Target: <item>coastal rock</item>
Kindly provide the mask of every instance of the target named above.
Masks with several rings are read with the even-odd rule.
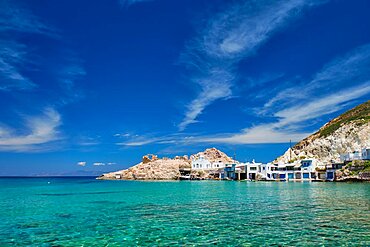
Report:
[[[157,155],[151,154],[147,154],[142,157],[142,162],[128,169],[123,170],[104,174],[97,179],[113,179],[136,180],[174,180],[180,178],[180,169],[190,169],[190,160],[185,156],[177,156],[173,159],[166,157],[159,159]]]
[[[220,161],[226,163],[231,163],[236,162],[224,153],[215,148],[210,148],[196,154],[191,155],[189,160],[188,155],[181,156],[177,156],[172,159],[167,157],[159,158],[155,154],[150,154],[143,156],[142,161],[138,164],[127,169],[119,171],[108,173],[102,175],[97,179],[110,180],[120,179],[127,180],[174,180],[178,179],[181,175],[179,170],[186,170],[190,171],[191,165],[191,160],[202,156],[208,159],[212,162],[216,162]],[[198,174],[193,174],[200,178],[208,176],[205,172]]]
[[[101,179],[113,179],[136,180],[175,180],[179,178],[180,174],[180,169],[186,168],[190,168],[190,164],[188,160],[178,159],[157,159],[151,160],[146,156],[144,156],[143,160],[144,161],[128,169],[109,173],[104,174],[98,178]]]

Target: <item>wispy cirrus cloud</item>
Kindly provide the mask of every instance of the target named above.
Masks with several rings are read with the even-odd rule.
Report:
[[[38,18],[24,8],[9,1],[5,0],[0,2],[0,32],[1,36],[0,43],[0,90],[6,91],[15,90],[26,90],[34,88],[38,85],[24,74],[25,67],[30,65],[31,63],[29,58],[28,45],[17,38],[21,35],[28,34],[44,35],[50,37],[57,37],[57,33],[56,29],[44,23]]]
[[[311,134],[313,132],[302,131],[302,124],[305,128],[307,126],[307,122],[343,109],[351,101],[370,94],[370,81],[369,81],[361,85],[343,90],[312,101],[306,104],[295,105],[275,113],[274,117],[278,118],[277,122],[258,125],[250,128],[244,129],[241,133],[228,135],[222,135],[214,137],[196,138],[193,142],[223,143],[236,144],[276,143],[286,143],[290,140],[295,142],[301,140]]]
[[[4,91],[21,90],[29,90],[41,86],[29,77],[29,71],[55,70],[49,65],[46,66],[35,61],[35,57],[34,50],[38,49],[42,50],[45,48],[39,47],[35,44],[25,43],[21,37],[31,37],[35,36],[45,38],[53,41],[53,45],[59,44],[61,40],[60,31],[51,25],[46,23],[19,4],[6,0],[0,1],[0,85],[0,90]],[[73,86],[75,81],[83,77],[86,73],[82,66],[82,62],[71,52],[64,48],[62,49],[66,51],[59,60],[58,72],[55,72],[55,80],[62,84],[68,94],[73,96]]]
[[[334,59],[326,65],[308,81],[283,90],[273,98],[260,108],[261,117],[268,115],[269,119],[273,119],[257,125],[243,129],[238,133],[228,133],[209,136],[197,135],[184,137],[175,135],[157,138],[154,137],[140,140],[133,140],[125,145],[131,145],[138,146],[153,143],[167,143],[171,142],[175,144],[213,143],[238,144],[279,143],[285,143],[290,141],[298,141],[306,137],[313,132],[305,130],[325,115],[332,114],[347,108],[359,99],[367,99],[370,94],[370,44],[356,48],[343,56]]]
[[[62,137],[58,129],[61,124],[61,116],[55,109],[51,108],[45,108],[41,115],[35,116],[24,116],[24,125],[22,128],[16,129],[10,127],[3,124],[0,125],[0,151],[15,151],[17,152],[41,150],[43,145],[54,141],[61,140]]]
[[[367,81],[370,80],[370,44],[366,44],[355,49],[342,56],[337,57],[323,67],[324,68],[314,75],[311,81],[304,81],[293,86],[285,88],[279,92],[264,104],[264,111],[268,112],[271,108],[276,111],[276,106],[284,107],[288,104],[289,105],[301,102],[304,99],[308,97],[315,97],[315,95],[328,93],[349,87],[349,85],[358,85]]]
[[[60,31],[28,10],[22,3],[4,0],[0,4],[0,91],[12,96],[13,91],[21,91],[32,94],[27,100],[27,110],[30,106],[38,107],[47,105],[62,106],[76,99],[80,95],[74,83],[86,74],[81,62],[74,53],[65,48],[62,40]],[[26,152],[55,149],[53,145],[47,146],[60,139],[59,127],[61,123],[61,118],[58,112],[53,108],[45,108],[42,115],[31,117],[25,117],[24,124],[25,134],[14,126],[10,127],[5,123],[12,122],[11,119],[0,119],[1,124],[0,139],[0,151],[9,151]],[[56,53],[51,54],[47,46],[41,46],[37,43],[24,41],[34,37],[41,39],[52,46],[51,51]],[[52,63],[48,63],[48,57],[44,57],[45,54],[56,59]],[[14,108],[19,112],[16,108],[22,107],[22,97]],[[58,51],[64,50],[62,56]],[[11,102],[6,107],[11,108]]]
[[[290,0],[288,1],[249,1],[245,3],[233,5],[224,12],[211,19],[199,36],[190,42],[180,60],[186,65],[193,75],[191,81],[199,86],[199,93],[195,99],[188,105],[182,122],[178,126],[180,130],[184,130],[189,124],[195,123],[197,118],[204,110],[208,106],[217,100],[230,98],[232,95],[232,89],[238,77],[236,71],[236,67],[241,60],[253,55],[258,49],[262,45],[275,33],[286,26],[289,21],[298,16],[304,8],[314,5],[317,1]]]
[[[152,1],[154,0],[119,0],[119,4],[124,7],[128,7],[135,4],[143,2],[147,2]]]
[[[196,138],[195,142],[207,142],[243,144],[254,143],[284,143],[290,140],[299,141],[312,132],[302,131],[303,127],[310,126],[311,121],[314,121],[323,116],[337,112],[347,107],[354,100],[370,95],[370,44],[368,44],[357,48],[340,57],[334,59],[323,67],[324,68],[313,76],[312,80],[283,90],[275,97],[270,100],[260,109],[262,114],[270,113],[276,121],[259,125],[244,129],[239,134],[223,135],[214,137]]]
[[[0,90],[5,91],[10,91],[14,89],[18,89],[23,90],[30,89],[35,87],[37,85],[24,75],[22,74],[20,66],[21,68],[26,62],[26,57],[27,53],[26,48],[24,45],[11,41],[0,41]]]
[[[29,11],[27,9],[15,4],[14,2],[6,0],[2,0],[0,3],[0,32],[11,31],[11,32],[32,33],[36,33],[51,36],[57,36],[58,32],[55,28],[47,24]]]

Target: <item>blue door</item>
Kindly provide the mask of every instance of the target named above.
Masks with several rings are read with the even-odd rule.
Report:
[[[303,178],[305,179],[309,179],[309,173],[303,173]]]
[[[326,175],[327,179],[328,180],[333,180],[334,178],[334,172],[327,172],[327,177]]]

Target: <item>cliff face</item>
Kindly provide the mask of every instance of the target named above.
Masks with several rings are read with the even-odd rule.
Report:
[[[167,158],[159,158],[155,155],[150,154],[143,156],[142,161],[138,164],[128,169],[104,174],[97,179],[112,179],[135,180],[177,180],[180,176],[180,169],[191,169],[191,159],[201,156],[201,155],[212,161],[221,161],[227,163],[233,160],[224,153],[220,151],[215,148],[211,148],[202,152],[192,155],[190,160],[187,156],[177,156],[173,159]]]
[[[334,162],[339,162],[341,154],[352,152],[356,150],[360,151],[363,147],[370,147],[370,101],[368,101],[350,110],[329,122],[322,127],[317,132],[301,141],[294,146],[290,152],[290,148],[280,157],[275,161],[287,163],[293,160],[300,160],[306,158],[316,158],[323,163]]]

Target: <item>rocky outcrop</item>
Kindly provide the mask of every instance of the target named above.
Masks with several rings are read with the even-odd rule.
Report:
[[[321,163],[340,162],[340,155],[346,153],[360,150],[365,147],[370,147],[370,101],[368,101],[352,109],[324,125],[319,131],[296,144],[291,150],[289,149],[280,157],[274,162],[282,162],[286,163],[297,160],[301,160],[307,158],[317,158]]]
[[[202,152],[197,153],[190,156],[190,160],[187,156],[177,156],[172,159],[167,157],[159,158],[155,154],[150,154],[143,156],[142,161],[138,164],[128,169],[123,170],[104,174],[97,179],[110,180],[120,179],[127,180],[174,180],[178,179],[181,175],[179,170],[186,170],[190,171],[191,165],[191,160],[202,156],[208,159],[212,162],[216,162],[220,161],[226,163],[231,163],[236,162],[224,153],[215,148],[209,148]],[[198,172],[193,174],[200,178],[203,178],[209,175],[205,172]]]
[[[200,152],[196,154],[191,155],[190,158],[192,160],[200,157],[201,156],[205,157],[207,159],[211,162],[218,162],[229,163],[233,163],[237,161],[235,161],[223,152],[213,147],[214,148],[209,148],[202,152]]]
[[[180,157],[178,156],[173,159],[165,158],[160,159],[155,155],[150,154],[143,156],[142,161],[138,164],[128,169],[109,173],[104,174],[97,179],[112,179],[135,180],[177,180],[180,176],[180,169],[190,168],[190,162],[187,157]]]

